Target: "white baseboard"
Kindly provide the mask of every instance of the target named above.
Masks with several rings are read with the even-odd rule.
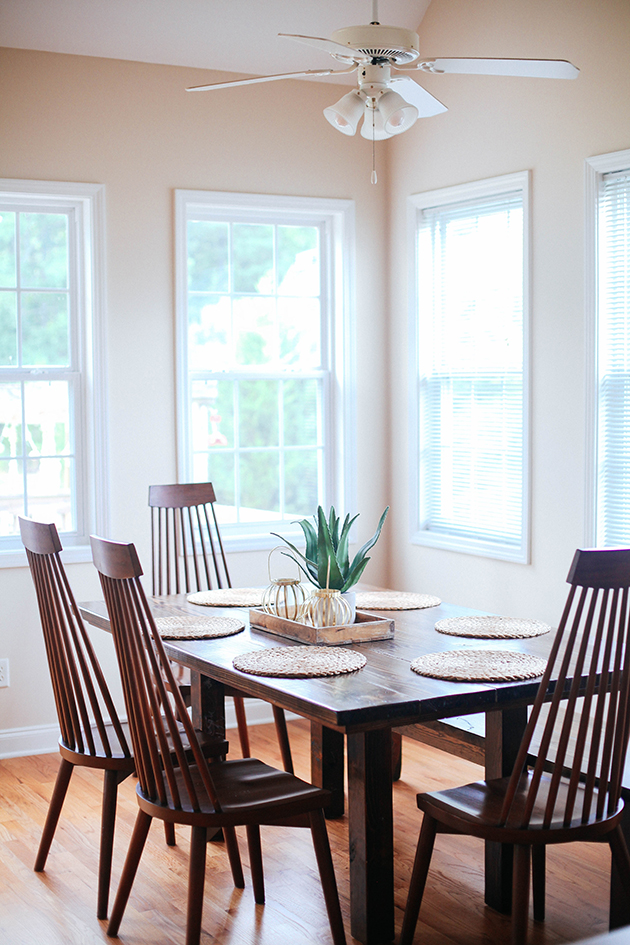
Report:
[[[56,752],[58,748],[58,743],[60,732],[57,723],[49,725],[0,730],[0,759]]]
[[[38,726],[0,730],[0,759],[56,752],[58,748],[59,728],[57,724]],[[264,724],[273,722],[273,714],[271,705],[258,699],[246,700],[246,710],[248,725]],[[236,729],[236,719],[232,699],[226,699],[226,729]],[[287,719],[298,718],[295,714],[287,713]]]

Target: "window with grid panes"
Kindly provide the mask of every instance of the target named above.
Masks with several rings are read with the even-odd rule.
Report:
[[[179,193],[179,303],[182,427],[184,432],[183,479],[213,482],[223,533],[248,541],[288,527],[298,519],[312,515],[319,504],[327,505],[344,495],[344,428],[347,409],[347,335],[348,305],[345,284],[348,277],[343,258],[347,236],[347,208],[327,201],[262,198],[252,198],[248,205],[227,206],[215,195]]]
[[[97,482],[103,481],[96,430],[103,418],[94,418],[98,380],[93,358],[95,276],[92,270],[100,251],[96,234],[103,189],[97,185],[65,185],[43,182],[0,181],[0,551],[20,549],[18,516],[56,523],[64,546],[86,545],[89,532],[103,518],[96,513],[105,500],[96,498]]]

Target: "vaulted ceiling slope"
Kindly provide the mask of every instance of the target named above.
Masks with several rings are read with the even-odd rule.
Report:
[[[276,35],[282,32],[328,37],[338,28],[371,22],[372,0],[206,0],[3,0],[0,4],[0,46],[218,70],[245,75],[260,75],[330,67],[330,56],[324,51],[305,47]],[[379,0],[379,18],[382,23],[417,30],[431,0]]]

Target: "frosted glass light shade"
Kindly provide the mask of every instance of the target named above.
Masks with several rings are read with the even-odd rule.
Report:
[[[373,109],[366,104],[364,112],[364,119],[361,131],[361,135],[368,140],[382,140],[391,137],[391,133],[385,129],[384,124],[383,117],[379,109]]]
[[[381,114],[385,131],[390,135],[399,134],[407,130],[414,124],[418,117],[418,111],[416,107],[406,102],[400,94],[391,90],[386,90],[379,100],[378,106]]]
[[[323,114],[332,126],[344,134],[349,135],[354,135],[357,129],[358,123],[364,111],[363,99],[357,90],[353,90],[341,98],[337,103],[324,109]]]

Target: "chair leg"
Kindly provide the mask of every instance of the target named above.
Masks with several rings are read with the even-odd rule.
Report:
[[[152,819],[148,814],[139,809],[133,832],[111,915],[106,934],[111,937],[117,937],[118,931],[126,906],[144,847]]]
[[[188,904],[187,912],[186,945],[198,945],[200,940],[206,861],[206,827],[192,826],[189,866]]]
[[[233,696],[236,716],[242,755],[245,758],[251,757],[248,731],[243,696]]]
[[[313,843],[317,860],[334,945],[346,945],[346,940],[339,900],[337,886],[323,810],[319,809],[310,813],[309,817]]]
[[[546,881],[546,847],[543,844],[532,846],[532,885],[534,921],[544,921],[545,917]]]
[[[98,882],[97,905],[97,919],[107,919],[109,890],[110,884],[117,797],[117,788],[119,781],[119,772],[115,770],[105,770],[103,789]]]
[[[531,865],[530,846],[522,844],[514,844],[513,873],[512,914],[512,945],[525,945],[527,936],[528,915],[529,907],[529,882]]]
[[[260,835],[260,829],[258,825],[246,825],[246,831],[247,835],[251,870],[255,902],[258,904],[264,904],[265,900],[264,881],[261,844]]]
[[[622,882],[625,886],[627,895],[630,896],[630,856],[621,825],[618,825],[608,836],[608,840],[611,850],[612,856],[619,872]]]
[[[425,812],[423,819],[411,878],[407,904],[405,910],[401,934],[400,945],[411,945],[413,940],[431,859],[437,828],[436,821]]]
[[[234,827],[226,827],[222,828],[224,836],[235,887],[243,889],[245,885],[237,837]]]
[[[62,758],[60,764],[43,831],[33,871],[39,872],[44,870],[47,857],[54,835],[74,767],[72,763]]]
[[[284,710],[280,707],[273,705],[272,707],[276,731],[282,759],[283,767],[287,773],[294,774],[291,750],[288,734]]]
[[[176,845],[176,841],[175,824],[165,821],[164,820],[164,824],[165,840],[167,845],[172,846]]]

